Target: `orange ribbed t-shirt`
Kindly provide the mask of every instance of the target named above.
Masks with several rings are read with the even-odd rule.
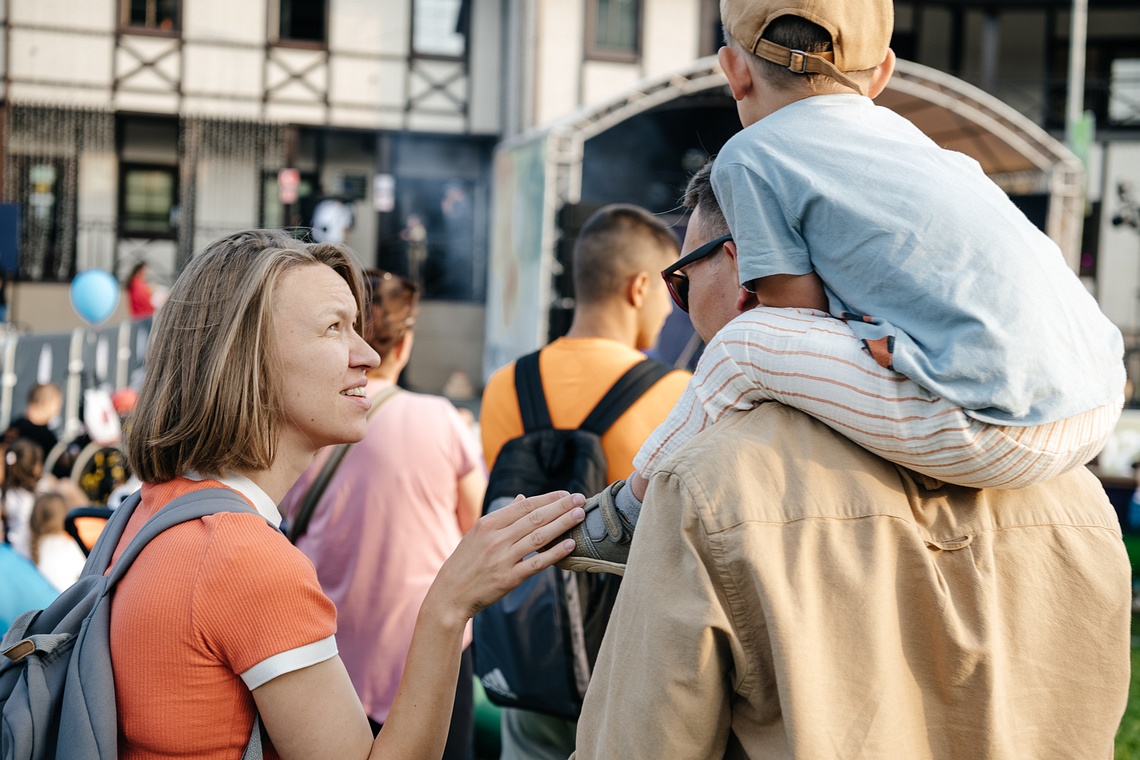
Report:
[[[256,712],[252,695],[240,674],[269,658],[331,637],[335,632],[335,606],[322,592],[311,562],[260,516],[244,513],[223,513],[177,525],[158,536],[143,550],[117,588],[112,606],[110,639],[119,723],[119,757],[125,760],[167,760],[171,758],[238,758],[248,741]],[[144,484],[142,498],[119,544],[116,558],[150,515],[180,495],[205,488],[225,487],[219,482],[178,479],[160,485]],[[278,758],[270,745],[264,756]]]

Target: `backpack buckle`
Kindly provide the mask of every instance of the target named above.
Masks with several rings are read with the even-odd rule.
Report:
[[[36,647],[33,641],[29,639],[24,639],[1,653],[13,662],[18,662],[30,655],[35,651]]]

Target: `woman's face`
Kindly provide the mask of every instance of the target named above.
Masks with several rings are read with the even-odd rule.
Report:
[[[283,414],[279,444],[279,454],[308,456],[323,446],[361,440],[367,429],[366,415],[371,404],[364,394],[365,372],[379,364],[379,357],[357,333],[354,326],[357,310],[356,303],[346,282],[331,268],[320,263],[290,270],[281,277],[274,307],[274,330],[280,359]]]

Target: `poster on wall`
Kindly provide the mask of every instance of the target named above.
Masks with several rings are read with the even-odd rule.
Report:
[[[483,368],[484,382],[498,368],[545,344],[551,291],[550,263],[547,256],[546,236],[552,233],[553,218],[548,219],[546,156],[546,137],[542,137],[497,150],[494,161],[492,227],[486,305],[486,326]]]

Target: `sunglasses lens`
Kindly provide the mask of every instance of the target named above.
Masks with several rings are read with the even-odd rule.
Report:
[[[688,302],[688,290],[689,282],[687,277],[678,273],[674,272],[667,275],[665,279],[671,295],[674,301],[681,310],[687,313],[689,311]]]
[[[680,309],[687,313],[689,312],[689,279],[680,270],[714,253],[724,244],[732,239],[731,235],[725,235],[708,242],[683,257],[670,267],[662,272],[662,276],[674,301]]]

